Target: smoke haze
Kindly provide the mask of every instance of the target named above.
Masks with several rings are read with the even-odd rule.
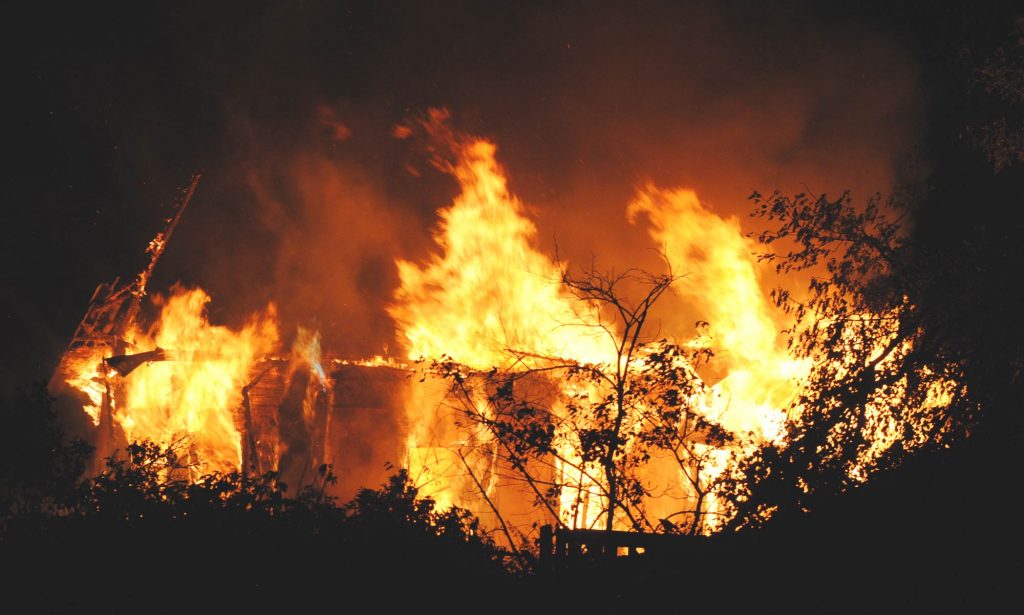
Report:
[[[28,178],[14,181],[8,202],[33,207],[34,214],[20,211],[10,225],[29,229],[7,247],[35,263],[31,271],[16,272],[3,306],[8,321],[28,322],[33,368],[43,375],[72,329],[95,283],[137,270],[144,244],[161,225],[176,187],[201,168],[205,177],[150,287],[161,290],[176,281],[202,286],[212,295],[211,320],[235,323],[271,302],[277,303],[285,341],[297,325],[322,329],[325,348],[350,357],[398,351],[386,308],[397,282],[394,259],[420,260],[431,250],[435,210],[449,203],[458,187],[430,167],[415,140],[394,139],[394,126],[435,106],[450,108],[458,129],[494,140],[514,191],[530,208],[545,250],[569,262],[656,268],[658,260],[644,225],[628,225],[624,210],[640,185],[692,188],[715,212],[744,216],[752,190],[836,192],[851,188],[859,197],[891,189],[912,162],[922,116],[914,61],[896,42],[851,11],[815,9],[798,2],[757,10],[734,3],[514,3],[268,3],[180,3],[171,7],[103,6],[45,22],[38,9],[12,9],[12,20],[24,33],[11,39],[26,60],[16,72],[33,84],[24,103],[26,164],[48,167],[54,176],[46,190]]]

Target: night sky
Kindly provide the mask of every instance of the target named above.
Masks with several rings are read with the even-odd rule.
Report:
[[[206,175],[149,288],[159,293],[178,281],[212,293],[211,319],[230,324],[276,300],[286,325],[312,324],[324,331],[326,346],[342,354],[371,355],[395,340],[384,307],[396,283],[394,258],[420,258],[429,251],[434,212],[454,195],[454,182],[430,170],[414,146],[391,138],[392,126],[440,105],[452,110],[457,128],[495,140],[514,189],[531,207],[543,244],[570,259],[596,254],[614,264],[646,264],[642,230],[625,224],[624,207],[638,182],[691,186],[718,212],[744,214],[751,191],[884,193],[926,175],[934,160],[936,127],[958,120],[944,90],[954,87],[950,67],[963,48],[1008,35],[1007,2],[934,9],[927,3],[845,2],[825,9],[812,2],[784,2],[758,8],[740,2],[648,3],[538,2],[448,2],[333,2],[3,3],[0,13],[3,51],[5,174],[0,189],[3,234],[0,315],[5,340],[1,371],[3,389],[48,376],[98,283],[135,274],[146,262],[142,251],[193,172]]]

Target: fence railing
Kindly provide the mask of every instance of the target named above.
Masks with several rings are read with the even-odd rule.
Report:
[[[637,532],[554,528],[548,524],[540,528],[540,565],[543,571],[553,571],[572,567],[577,564],[601,558],[637,557],[667,555],[678,552],[694,544],[700,537],[671,534],[657,534]]]

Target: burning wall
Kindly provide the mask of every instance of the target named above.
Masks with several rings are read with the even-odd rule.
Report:
[[[351,497],[360,487],[382,483],[387,479],[389,465],[398,464],[404,455],[400,411],[411,372],[386,365],[368,365],[324,358],[320,368],[286,358],[263,358],[250,373],[254,378],[243,388],[242,417],[244,442],[242,467],[251,472],[279,471],[282,480],[294,490],[315,483],[321,463],[331,465],[339,482],[329,489],[341,498]]]

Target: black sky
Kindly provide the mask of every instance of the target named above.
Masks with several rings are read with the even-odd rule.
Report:
[[[949,59],[984,33],[995,33],[1010,2],[933,9],[928,3],[847,2],[825,8],[814,2],[744,3],[444,2],[220,2],[4,3],[0,9],[4,66],[5,178],[0,187],[3,234],[0,321],[6,336],[1,368],[4,389],[27,379],[46,377],[97,283],[132,274],[144,263],[142,249],[168,212],[177,188],[199,169],[206,175],[151,287],[159,291],[178,281],[210,290],[212,318],[230,323],[273,300],[285,305],[284,318],[324,328],[328,345],[343,353],[372,354],[391,338],[383,308],[394,285],[393,258],[420,258],[430,247],[429,227],[455,188],[445,177],[407,172],[423,162],[407,144],[388,137],[392,125],[436,105],[451,109],[461,130],[495,139],[515,190],[534,208],[542,240],[570,257],[597,253],[613,262],[631,264],[643,231],[625,226],[622,208],[640,180],[693,187],[720,212],[742,213],[751,190],[882,192],[928,171],[933,127],[946,121],[942,92]],[[332,125],[340,123],[352,134],[341,140]]]

